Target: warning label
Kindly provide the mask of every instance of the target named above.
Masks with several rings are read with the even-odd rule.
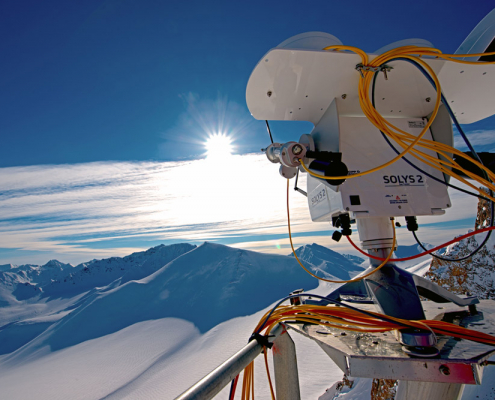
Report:
[[[397,204],[406,204],[408,203],[407,194],[403,194],[399,195],[387,195],[385,196],[389,203],[390,204],[396,205]]]

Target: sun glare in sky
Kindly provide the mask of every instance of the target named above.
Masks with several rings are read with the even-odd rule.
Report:
[[[219,133],[210,135],[206,142],[205,146],[207,150],[207,158],[212,159],[216,158],[220,159],[231,156],[233,150],[232,141],[230,137],[223,133]]]

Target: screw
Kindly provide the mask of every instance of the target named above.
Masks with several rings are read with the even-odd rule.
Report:
[[[272,91],[268,91],[267,94],[268,97],[271,97],[272,95]]]
[[[347,95],[348,94],[342,94],[341,98],[344,99],[346,99]]]
[[[431,100],[430,96],[429,98],[428,96],[425,100],[426,102],[430,102]]]
[[[298,144],[297,144],[292,147],[292,153],[295,155],[300,155],[303,150],[302,146]]]
[[[445,365],[441,365],[439,368],[439,370],[442,374],[446,376],[450,375],[450,371],[449,367]]]

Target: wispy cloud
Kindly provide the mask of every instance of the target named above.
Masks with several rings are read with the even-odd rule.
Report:
[[[285,181],[279,177],[276,168],[257,155],[233,156],[226,164],[209,159],[184,162],[98,163],[70,165],[4,168],[0,174],[0,248],[47,252],[68,256],[72,262],[86,260],[91,251],[93,256],[107,255],[111,248],[115,255],[129,251],[129,243],[137,243],[132,249],[142,249],[152,242],[217,240],[281,229],[285,216]],[[294,204],[294,216],[296,223],[300,218],[302,202],[298,200]],[[11,262],[9,258],[0,262]],[[126,245],[118,244],[125,241]]]
[[[479,146],[489,146],[495,143],[495,130],[477,130],[466,133],[466,135],[471,143],[475,148]],[[454,137],[454,147],[463,150],[467,150],[468,147],[462,137],[458,133]]]
[[[0,263],[44,263],[50,258],[58,258],[62,261],[75,263],[94,258],[128,254],[161,243],[214,241],[248,249],[285,254],[290,252],[287,233],[286,206],[286,181],[279,176],[277,166],[269,163],[263,155],[245,155],[217,161],[208,159],[182,162],[91,163],[85,164],[6,168],[0,169]],[[339,244],[330,239],[333,229],[329,223],[311,223],[306,198],[290,189],[290,196],[292,225],[295,245],[316,242],[340,251],[352,251],[343,239]],[[453,236],[451,221],[464,221],[460,229],[465,231],[466,220],[474,220],[477,199],[452,193],[453,207],[443,216],[420,218],[422,240],[438,243]],[[405,229],[399,229],[398,236],[401,244],[411,244],[412,238]],[[299,185],[305,187],[304,174]]]

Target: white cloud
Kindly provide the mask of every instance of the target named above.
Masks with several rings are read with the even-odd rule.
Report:
[[[257,234],[282,227],[285,219],[285,180],[278,175],[277,168],[258,155],[233,156],[225,163],[208,160],[200,160],[184,162],[98,163],[71,165],[4,168],[0,176],[0,207],[2,211],[0,222],[0,248],[47,251],[66,253],[76,252],[85,254],[89,251],[108,254],[108,249],[100,250],[96,243],[108,242],[108,246],[117,239],[156,240],[198,241],[242,234]],[[296,224],[299,219],[301,200],[294,202],[294,216]]]
[[[495,143],[495,130],[477,130],[473,131],[466,133],[466,134],[471,144],[476,148],[476,146],[489,145]],[[454,147],[463,150],[469,149],[468,148],[462,137],[459,135],[454,135]]]
[[[228,161],[200,160],[183,162],[87,163],[89,164],[4,168],[0,172],[0,249],[13,249],[4,257],[0,251],[0,263],[17,262],[46,262],[45,257],[59,258],[63,261],[77,262],[113,255],[123,255],[149,247],[151,243],[213,240],[242,248],[285,254],[290,252],[287,234],[286,205],[286,182],[278,173],[278,166],[268,162],[264,155],[233,156]],[[295,192],[291,181],[290,198],[292,228],[295,246],[315,242],[343,252],[353,252],[344,239],[337,243],[330,239],[333,229],[329,223],[313,223],[310,219],[305,197]],[[451,196],[453,205],[444,216],[419,218],[421,225],[451,222],[468,218],[475,218],[477,199],[453,192]],[[450,239],[455,235],[452,230],[430,225],[421,231],[422,240],[436,244]],[[402,228],[398,233],[400,244],[411,244],[413,238]],[[37,253],[21,261],[22,251],[42,252],[43,257]],[[14,249],[22,250],[16,260],[11,259]],[[298,186],[305,187],[304,173]]]

